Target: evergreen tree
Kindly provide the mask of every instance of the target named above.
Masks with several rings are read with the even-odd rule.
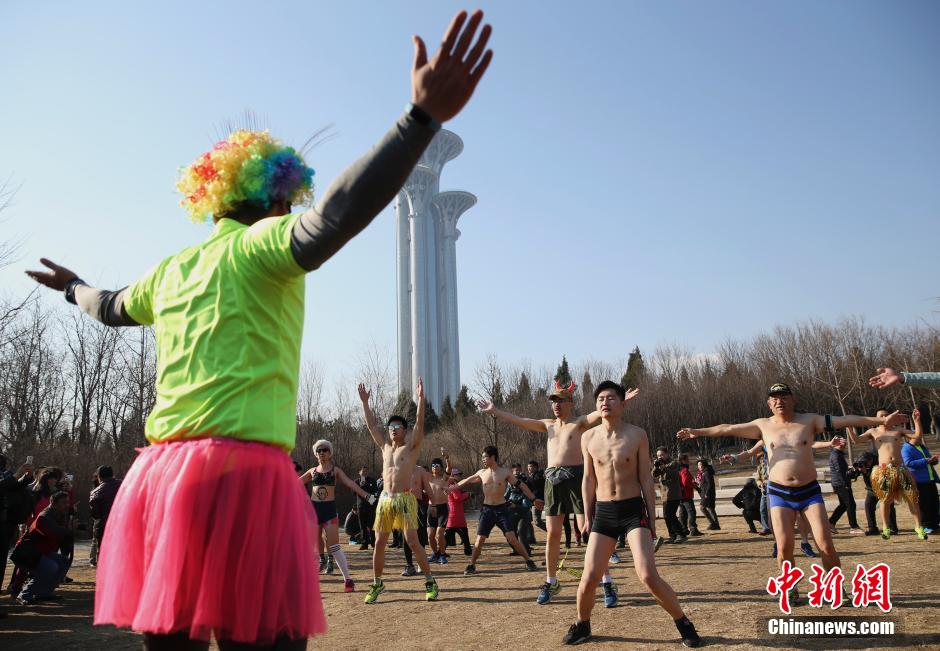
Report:
[[[461,417],[465,417],[476,412],[476,406],[473,401],[469,396],[469,391],[467,385],[462,385],[455,404],[455,413]]]
[[[642,356],[638,347],[635,347],[633,351],[629,355],[627,367],[621,381],[622,386],[626,389],[638,387],[644,378],[646,372],[645,365]]]
[[[450,396],[446,396],[442,405],[440,420],[442,424],[447,425],[453,422],[456,417],[456,413],[454,407],[452,406]]]
[[[593,381],[588,371],[585,371],[583,376],[581,385],[582,399],[582,413],[586,414],[594,411],[594,400],[593,396],[594,388]]]
[[[508,399],[508,403],[520,402],[527,403],[532,400],[532,392],[529,380],[526,373],[522,372],[515,388],[510,393]]]
[[[556,372],[554,379],[557,382],[563,387],[567,387],[572,381],[568,363],[564,355],[563,359]]]

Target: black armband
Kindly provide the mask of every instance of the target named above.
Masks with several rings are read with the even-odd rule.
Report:
[[[405,108],[406,113],[416,121],[417,123],[430,128],[435,131],[439,131],[441,128],[441,123],[435,119],[426,111],[420,107],[412,103],[408,103]]]
[[[80,278],[76,277],[66,283],[64,291],[66,301],[77,306],[77,302],[75,298],[75,288],[79,285],[88,285],[85,281]]]

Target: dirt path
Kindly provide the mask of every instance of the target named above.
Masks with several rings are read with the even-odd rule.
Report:
[[[496,533],[481,560],[479,576],[462,577],[466,560],[459,549],[449,565],[435,569],[442,589],[439,603],[424,602],[422,579],[398,577],[403,565],[401,550],[390,550],[386,591],[375,606],[366,606],[361,602],[371,573],[369,553],[347,546],[358,592],[344,595],[339,576],[324,577],[323,597],[331,630],[308,649],[463,649],[555,648],[574,617],[576,578],[563,574],[563,592],[548,606],[535,605],[535,596],[544,574],[526,571]],[[885,542],[876,537],[837,535],[835,542],[850,576],[859,562],[867,567],[883,560],[891,566],[893,616],[901,635],[883,639],[798,638],[793,636],[772,638],[767,634],[767,617],[781,616],[773,599],[763,589],[775,567],[770,557],[771,540],[748,533],[741,518],[723,517],[723,529],[683,545],[665,546],[656,557],[662,574],[676,590],[685,609],[712,649],[806,648],[811,649],[860,648],[940,648],[940,594],[935,577],[940,566],[940,535],[922,543],[909,532]],[[140,638],[132,633],[91,626],[94,572],[87,564],[87,548],[77,550],[77,565],[70,574],[76,581],[61,588],[62,602],[23,608],[3,597],[2,608],[10,616],[0,621],[0,647],[3,651],[61,649],[140,649]],[[615,580],[620,587],[621,606],[608,610],[599,602],[592,619],[596,642],[586,648],[633,649],[680,649],[672,622],[641,587],[628,561],[614,567]],[[793,614],[829,617],[830,609],[819,610],[802,605]],[[876,616],[881,612],[872,607],[865,609],[841,609],[838,614]],[[568,558],[574,566],[581,567],[582,550],[575,547]],[[901,527],[910,532],[909,515],[900,513]],[[810,560],[799,555],[797,564],[808,573]]]

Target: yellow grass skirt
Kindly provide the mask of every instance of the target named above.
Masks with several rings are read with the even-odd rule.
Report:
[[[415,497],[411,492],[390,494],[383,492],[377,505],[373,530],[377,532],[390,532],[394,530],[413,530],[418,528],[418,505]]]
[[[910,472],[906,467],[882,464],[872,470],[871,478],[872,490],[880,501],[898,501],[902,499],[912,506],[917,506],[919,498],[916,485]]]

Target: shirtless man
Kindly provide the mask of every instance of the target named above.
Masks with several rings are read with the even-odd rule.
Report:
[[[425,549],[419,543],[416,531],[419,525],[417,498],[411,491],[416,462],[424,434],[425,400],[423,381],[419,378],[416,390],[417,415],[413,433],[409,442],[407,421],[403,416],[393,415],[387,421],[388,439],[378,426],[369,403],[370,393],[363,384],[359,384],[358,389],[366,423],[373,439],[382,452],[383,460],[383,491],[377,506],[374,527],[376,537],[373,559],[374,581],[365,598],[365,604],[374,604],[385,588],[382,578],[385,561],[385,551],[390,533],[395,529],[402,529],[405,540],[417,558],[419,565],[425,576],[426,598],[430,602],[438,597],[439,588],[431,573]]]
[[[901,449],[904,442],[908,441],[913,445],[919,445],[922,438],[919,410],[914,410],[913,415],[915,431],[881,425],[867,431],[857,438],[849,431],[853,443],[868,440],[872,440],[877,450],[879,465],[872,470],[871,479],[872,490],[880,501],[879,509],[882,523],[882,539],[889,540],[891,533],[888,517],[890,506],[895,502],[906,501],[915,522],[915,532],[919,539],[924,540],[928,538],[920,520],[917,486],[909,470],[902,463]],[[887,410],[881,409],[875,415],[883,418],[888,415]]]
[[[456,491],[472,483],[481,482],[484,496],[484,503],[481,509],[478,524],[477,537],[473,550],[470,563],[465,570],[464,575],[472,575],[477,573],[476,564],[484,545],[494,526],[498,527],[503,533],[508,543],[524,561],[528,570],[535,571],[538,569],[515,534],[515,522],[504,497],[507,484],[519,488],[533,504],[543,505],[542,500],[538,500],[526,484],[512,474],[511,470],[499,465],[498,449],[494,446],[487,446],[482,453],[482,468],[473,475],[449,487],[448,491]]]
[[[658,603],[673,619],[685,646],[697,647],[701,641],[694,627],[685,615],[672,588],[658,574],[654,560],[655,516],[655,493],[652,476],[648,436],[645,431],[633,425],[621,422],[625,401],[625,391],[620,385],[608,380],[600,383],[594,393],[597,408],[602,418],[602,423],[584,433],[580,441],[585,466],[582,495],[590,528],[584,568],[577,594],[577,619],[563,639],[563,643],[570,645],[583,643],[591,638],[590,617],[594,604],[597,585],[607,568],[610,556],[620,535],[626,533],[638,577]]]
[[[584,431],[600,423],[601,415],[596,411],[584,416],[573,417],[573,396],[575,389],[575,383],[563,388],[556,380],[555,389],[550,396],[554,419],[532,419],[520,417],[498,409],[490,401],[479,401],[478,406],[483,412],[524,429],[547,434],[547,450],[548,466],[545,471],[545,506],[546,536],[545,557],[547,578],[538,595],[537,603],[541,605],[548,604],[553,596],[560,591],[561,585],[557,579],[557,573],[563,523],[568,514],[574,514],[579,527],[583,530],[584,514],[581,492],[581,484],[584,472],[584,462],[581,451],[581,437]],[[632,399],[639,391],[634,389],[626,393],[626,400]]]
[[[841,564],[833,543],[830,526],[817,476],[812,450],[816,434],[849,427],[875,427],[883,424],[892,427],[908,418],[899,412],[876,418],[851,415],[841,416],[827,416],[811,413],[796,413],[795,408],[796,400],[788,384],[778,383],[769,388],[767,403],[773,415],[768,418],[759,418],[747,423],[716,426],[702,429],[683,428],[676,434],[679,439],[706,437],[734,437],[764,440],[767,448],[769,472],[767,495],[773,531],[778,550],[778,568],[785,560],[793,564],[794,526],[798,512],[804,512],[808,520],[826,571]],[[790,603],[797,601],[798,595],[795,585],[790,592]]]
[[[761,439],[751,449],[735,454],[726,454],[719,457],[719,462],[734,464],[747,458],[767,456],[765,442]],[[797,527],[801,537],[801,543],[800,547],[805,556],[813,558],[817,556],[809,541],[809,535],[811,528],[804,512],[799,512],[796,519]],[[828,441],[815,441],[812,445],[812,449],[822,449],[840,445],[845,443],[845,439],[841,437],[834,437]],[[772,557],[777,559],[777,543],[773,542]],[[767,523],[771,525],[769,530],[772,534],[772,522]],[[766,491],[761,498],[766,499]]]
[[[427,482],[427,492],[429,499],[426,522],[428,538],[433,554],[429,562],[437,562],[441,564],[447,564],[445,535],[449,513],[448,494],[448,478],[445,472],[445,462],[440,458],[434,458],[431,463],[431,470]]]

